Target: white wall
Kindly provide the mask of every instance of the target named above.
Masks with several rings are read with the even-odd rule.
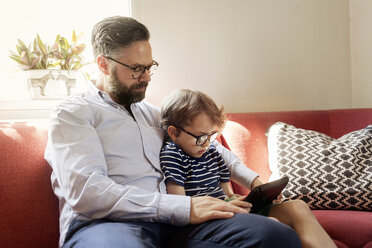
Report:
[[[351,0],[350,3],[351,31],[352,57],[352,107],[372,107],[372,0]]]
[[[149,101],[159,105],[164,97],[176,88],[191,88],[200,90],[212,96],[218,104],[223,104],[228,112],[267,111],[345,108],[352,107],[352,100],[349,7],[349,0],[186,0],[138,0],[135,16],[149,27],[152,36],[151,40],[154,58],[160,63],[159,70],[153,79],[147,95]]]

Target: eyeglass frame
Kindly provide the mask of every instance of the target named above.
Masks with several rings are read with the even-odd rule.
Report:
[[[177,128],[189,135],[195,138],[196,138],[196,142],[195,142],[197,146],[203,146],[208,140],[210,143],[216,140],[218,136],[218,132],[215,132],[211,134],[205,134],[197,136],[187,131],[183,128],[179,126],[174,126]],[[198,140],[199,140],[203,137],[205,136],[209,137],[201,144],[198,144]],[[216,136],[213,140],[209,139],[214,135],[217,134]]]
[[[151,67],[156,66],[156,69],[159,65],[159,63],[154,60],[153,60],[151,65],[147,66],[140,65],[135,67],[130,66],[119,61],[109,56],[104,56],[104,57],[117,63],[123,66],[124,66],[129,69],[132,70],[132,77],[133,79],[137,79],[143,75],[146,71],[151,69]],[[138,68],[144,68],[139,72],[141,72],[138,77],[134,77],[134,74]],[[150,76],[154,74],[152,73],[151,73]]]

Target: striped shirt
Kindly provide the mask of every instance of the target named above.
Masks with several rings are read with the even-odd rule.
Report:
[[[166,178],[166,182],[173,181],[177,184],[184,187],[187,196],[204,196],[206,195],[222,199],[224,199],[225,195],[220,185],[221,182],[229,182],[230,174],[221,155],[217,151],[215,146],[213,144],[201,158],[195,158],[186,154],[173,142],[167,142],[160,154],[160,161],[161,167]]]

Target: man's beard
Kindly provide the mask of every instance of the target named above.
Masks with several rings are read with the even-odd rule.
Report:
[[[128,88],[125,84],[120,81],[118,77],[115,68],[111,73],[111,80],[109,83],[109,90],[111,94],[115,97],[115,102],[124,106],[128,107],[133,103],[141,101],[145,98],[145,95],[146,89],[143,91],[136,91],[136,89],[138,89],[149,86],[147,81],[143,81],[132,85]]]

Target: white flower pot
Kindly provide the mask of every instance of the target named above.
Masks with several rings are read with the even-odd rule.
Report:
[[[76,85],[76,81],[80,73],[76,71],[45,69],[47,70],[26,70],[29,90],[31,95],[31,99],[61,99],[72,94]]]

